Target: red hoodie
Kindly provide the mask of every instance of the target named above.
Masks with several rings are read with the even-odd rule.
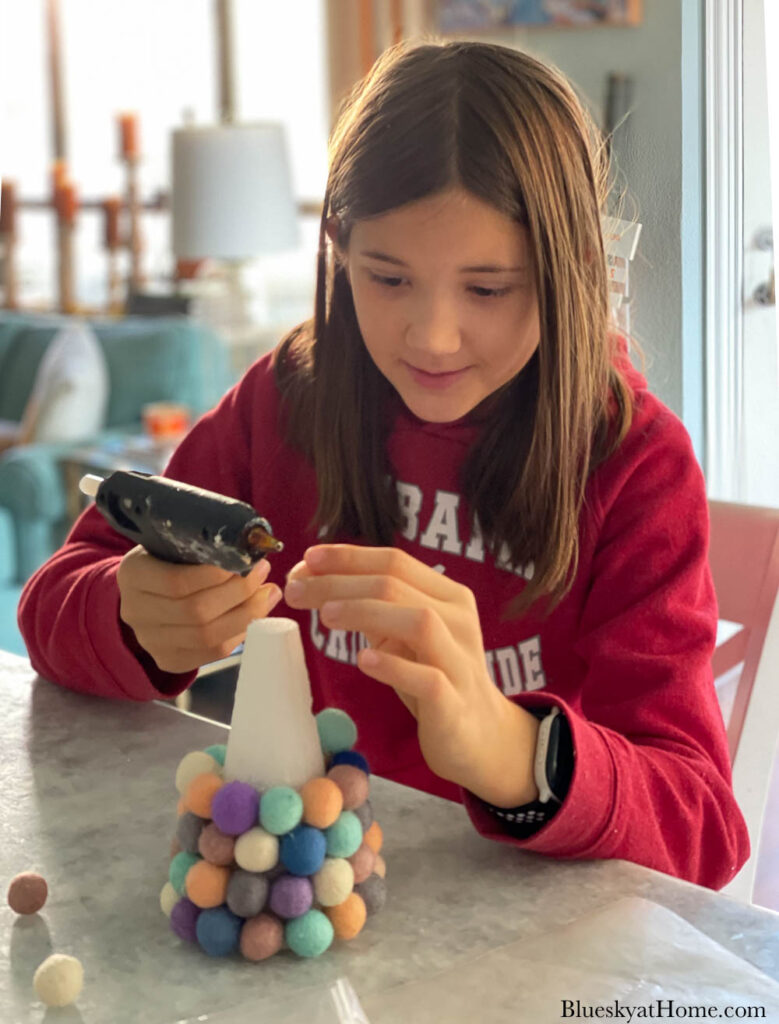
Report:
[[[405,520],[394,544],[471,588],[477,599],[489,673],[505,695],[525,707],[558,705],[571,723],[576,765],[567,797],[553,818],[528,839],[517,840],[473,795],[435,776],[424,763],[416,736],[415,721],[391,689],[361,673],[355,663],[360,636],[324,627],[315,612],[276,607],[300,625],[316,708],[340,706],[356,720],[360,746],[378,775],[463,803],[480,834],[526,849],[566,858],[622,858],[714,888],[723,886],[748,858],[747,830],[732,793],[725,733],[710,668],[718,613],[707,561],[708,521],[704,482],[685,429],[678,418],[646,390],[644,378],[630,370],[636,408],[631,428],[618,450],[591,475],[580,520],[580,556],[573,589],[545,620],[531,610],[518,620],[501,621],[500,612],[525,584],[522,575],[486,556],[479,537],[469,534],[467,510],[459,492],[458,471],[477,428],[466,419],[452,424],[423,423],[401,405],[388,446]],[[131,546],[91,507],[79,518],[63,547],[28,581],[20,601],[19,622],[34,667],[42,676],[88,694],[137,700],[169,697],[191,685],[195,674],[172,675],[144,667],[120,623],[116,570],[121,557]],[[270,354],[260,359],[215,408],[198,422],[173,456],[165,475],[247,501],[266,517],[286,544],[283,553],[272,557],[271,578],[279,583],[317,537],[307,526],[315,513],[317,489],[313,466],[285,443],[279,429],[279,403]]]

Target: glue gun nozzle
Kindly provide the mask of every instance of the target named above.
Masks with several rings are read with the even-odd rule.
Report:
[[[265,553],[270,551],[277,552],[281,552],[284,547],[283,543],[272,536],[264,527],[258,525],[252,527],[249,531],[246,538],[247,545],[251,550]]]

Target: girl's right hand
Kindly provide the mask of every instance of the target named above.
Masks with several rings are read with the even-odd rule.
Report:
[[[281,598],[283,592],[274,584],[263,585],[271,569],[267,559],[262,559],[245,578],[214,566],[173,564],[153,557],[141,546],[136,546],[123,557],[116,575],[120,594],[120,617],[132,630],[138,642],[149,654],[161,671],[178,674],[192,671],[203,665],[228,656],[244,638],[250,621],[266,616]]]

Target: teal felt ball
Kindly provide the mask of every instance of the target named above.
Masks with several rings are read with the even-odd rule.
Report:
[[[182,851],[175,855],[170,862],[169,871],[169,880],[173,887],[179,895],[185,896],[185,882],[186,876],[192,866],[200,861],[202,858],[192,853],[186,851]]]
[[[288,945],[296,954],[302,957],[317,957],[326,951],[333,941],[334,931],[332,924],[325,914],[318,910],[312,909],[300,917],[288,921],[285,925],[285,938]]]
[[[300,824],[303,814],[303,801],[300,795],[296,790],[286,786],[276,786],[265,791],[260,799],[259,814],[259,822],[267,832],[279,836],[291,831]]]
[[[219,765],[224,766],[226,755],[226,744],[215,744],[205,748],[204,752],[212,757]]]
[[[362,824],[358,816],[352,811],[343,811],[334,824],[325,830],[327,856],[338,858],[346,858],[352,856],[359,848],[363,840]]]
[[[335,754],[350,749],[355,743],[357,739],[357,729],[355,723],[347,713],[337,708],[325,708],[316,715],[316,721],[321,746],[324,754]]]

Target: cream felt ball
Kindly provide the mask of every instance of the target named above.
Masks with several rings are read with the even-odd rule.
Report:
[[[367,800],[370,789],[369,779],[365,772],[355,766],[344,764],[333,766],[328,772],[328,778],[337,784],[343,795],[343,807],[347,810],[353,810],[361,805]]]
[[[316,722],[321,746],[324,754],[335,754],[351,748],[357,740],[357,729],[355,723],[347,713],[337,708],[325,708],[316,715]]]
[[[240,939],[240,949],[242,954],[246,959],[257,962],[270,958],[280,950],[284,941],[284,926],[277,918],[270,914],[261,914],[246,921],[242,929]]]
[[[34,975],[33,984],[36,994],[47,1007],[62,1007],[70,1005],[78,998],[83,986],[83,966],[77,958],[61,954],[53,954],[41,963]]]
[[[278,863],[279,855],[279,842],[278,837],[260,827],[254,827],[237,838],[235,845],[234,857],[239,867],[251,872],[262,872],[271,870]]]
[[[313,877],[314,894],[318,903],[325,907],[331,907],[342,903],[352,891],[355,880],[355,875],[352,865],[345,859],[327,857],[321,869]]]
[[[34,872],[24,872],[15,876],[10,883],[7,893],[7,901],[11,909],[16,913],[22,915],[29,915],[37,913],[45,904],[48,893],[47,883],[42,876]]]
[[[259,822],[265,830],[275,835],[282,835],[294,829],[300,822],[303,816],[303,801],[301,796],[296,790],[286,786],[275,786],[264,792],[261,798],[259,808]]]
[[[175,906],[179,899],[179,895],[174,888],[172,884],[168,880],[163,887],[160,894],[160,905],[162,910],[166,917],[170,918],[173,907]]]
[[[331,857],[338,857],[345,858],[354,854],[359,848],[363,841],[363,833],[361,823],[355,814],[350,811],[343,811],[336,822],[325,831],[327,855]],[[366,842],[368,834],[366,832]]]
[[[221,774],[222,769],[221,764],[208,753],[201,751],[193,751],[184,756],[177,767],[175,778],[176,788],[180,794],[184,796],[192,780],[200,774],[209,773]]]
[[[302,957],[317,957],[326,951],[332,943],[334,935],[334,929],[327,916],[317,909],[312,909],[300,917],[294,918],[285,924],[285,938],[288,945],[295,953]]]

